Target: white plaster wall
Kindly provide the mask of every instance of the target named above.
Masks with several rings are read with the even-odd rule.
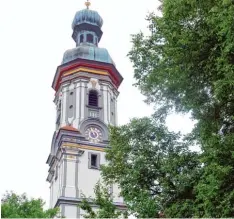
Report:
[[[114,184],[113,187],[113,198],[114,196],[113,200],[114,202],[118,202],[123,203],[123,199],[124,198],[120,197],[119,198],[120,190],[117,185],[118,184]]]
[[[73,127],[78,128],[80,121],[80,107],[81,101],[80,97],[81,87],[81,82],[78,82],[76,85],[76,93],[75,91],[76,95],[76,117],[74,121],[73,122]]]
[[[111,90],[110,90],[109,86],[107,86],[107,90],[108,100],[107,111],[108,109],[108,120],[109,124],[108,122],[109,125],[111,121],[111,106],[110,108],[111,102],[111,93],[110,95]]]
[[[117,97],[115,94],[115,101],[114,99],[115,103],[115,113],[114,111],[115,115],[115,122],[116,124],[114,125],[118,126],[118,116],[117,103]]]
[[[53,197],[52,206],[54,207],[56,203],[58,196],[58,190],[59,192],[58,184],[58,180],[55,181],[53,178]]]
[[[82,209],[80,209],[80,218],[85,218],[83,216],[87,213]]]
[[[60,163],[58,174],[59,183],[59,187],[58,196],[60,197],[62,194],[63,178],[63,163]]]
[[[65,217],[68,218],[77,218],[77,206],[73,205],[65,205]]]
[[[80,83],[82,84],[81,91],[80,89],[81,95],[81,104],[80,102],[81,106],[81,120],[85,119],[84,118],[85,103],[85,94],[86,96],[85,91],[85,86],[84,88],[85,84],[84,82]]]
[[[52,202],[52,207],[54,207],[57,199],[55,198],[57,198],[56,195],[56,188],[54,180],[53,181],[53,185],[52,183],[53,187],[53,192],[52,197],[53,195]]]
[[[56,203],[58,198],[60,197],[61,193],[61,178],[60,174],[61,176],[60,172],[61,170],[59,167],[58,172],[58,176],[57,180],[55,180],[55,176],[54,175],[52,187],[52,193],[51,191],[53,199],[51,201],[52,207],[54,207]]]
[[[70,102],[69,99],[70,97],[71,99],[70,92],[75,88],[75,84],[73,83],[72,82],[69,86],[67,93],[67,98],[68,104],[72,104],[68,102]],[[74,110],[76,109],[73,108],[72,110],[73,112],[71,117],[69,117],[69,112],[68,115],[68,122],[71,124],[74,120],[75,119],[74,116],[75,115]],[[68,110],[70,110],[69,108]]]
[[[69,186],[74,186],[75,174],[75,161],[71,160],[67,160],[67,172],[66,185]]]
[[[99,153],[100,153],[100,163],[102,164],[106,163],[105,162],[104,152],[93,151],[89,150],[85,150],[84,154],[80,157],[79,156],[78,173],[78,186],[81,196],[81,193],[85,194],[86,197],[94,197],[94,188],[96,184],[100,179],[101,178],[100,171],[100,170],[93,169],[89,169],[88,166],[88,152]]]
[[[50,208],[53,208],[53,182],[51,182],[50,187]]]
[[[108,119],[107,115],[108,117],[107,112],[108,108],[107,95],[107,86],[105,85],[103,85],[103,93],[104,107],[103,105],[104,109],[103,108],[104,112],[104,123],[108,124]]]
[[[67,163],[67,170],[66,181],[65,196],[67,197],[71,197],[75,198],[76,197],[75,182],[75,167],[76,161],[74,160],[69,160],[68,158]]]
[[[58,163],[58,177],[56,181],[55,178],[55,174],[51,183],[51,185],[50,206],[52,208],[54,207],[56,203],[58,198],[61,196],[62,192],[63,175],[63,166]],[[56,171],[56,168],[55,169]]]
[[[117,123],[117,97],[116,93],[113,92],[113,87],[111,85],[103,83],[103,90],[104,108],[104,123],[108,124],[107,125],[111,124],[112,125],[116,125]],[[113,112],[115,117],[115,124],[112,123],[111,116],[112,118],[111,111],[111,99],[115,99],[114,101],[115,111]]]
[[[68,88],[67,87],[63,87],[62,92],[62,99],[61,104],[62,102],[61,107],[61,117],[62,115],[61,122],[61,127],[66,126],[66,116],[67,112],[66,108],[67,96],[67,92]]]

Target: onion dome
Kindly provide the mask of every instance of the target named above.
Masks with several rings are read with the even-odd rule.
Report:
[[[101,29],[101,28],[103,24],[103,20],[97,11],[91,10],[89,9],[90,3],[88,0],[86,3],[87,9],[85,9],[81,10],[76,13],[72,23],[73,34],[72,36],[77,46],[81,43],[86,42],[93,44],[97,46],[101,38],[103,33]]]
[[[85,10],[78,11],[75,15],[74,19],[72,23],[72,29],[74,30],[76,26],[81,24],[85,23],[97,26],[100,28],[101,28],[103,24],[103,20],[97,11],[90,10],[88,9],[83,9]]]
[[[64,64],[74,60],[78,58],[96,61],[107,63],[115,65],[106,48],[98,48],[98,44],[102,36],[102,32],[101,28],[103,24],[103,20],[97,11],[89,10],[90,2],[87,0],[86,4],[87,8],[79,11],[76,13],[72,24],[73,33],[72,37],[76,43],[76,48],[70,49],[65,52],[63,57],[62,64]]]

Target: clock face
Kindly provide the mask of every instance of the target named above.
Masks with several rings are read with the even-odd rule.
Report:
[[[94,127],[90,127],[85,131],[85,135],[88,140],[93,143],[97,143],[101,141],[102,141],[102,133],[98,128]]]

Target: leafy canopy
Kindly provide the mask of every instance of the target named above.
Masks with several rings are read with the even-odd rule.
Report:
[[[117,183],[121,189],[121,194],[124,198],[125,203],[128,205],[128,209],[138,217],[147,218],[152,218],[159,217],[161,212],[172,217],[190,217],[195,198],[194,189],[194,184],[198,181],[200,170],[200,164],[197,153],[189,151],[187,143],[182,142],[179,134],[169,132],[165,126],[156,122],[155,120],[148,118],[134,119],[128,124],[120,127],[111,127],[110,132],[110,142],[111,148],[107,149],[106,157],[108,165],[102,167],[102,174],[105,182],[110,183]]]
[[[27,194],[18,195],[12,192],[8,193],[9,192],[6,192],[1,201],[1,217],[4,218],[54,218],[58,212],[58,209],[55,209],[43,210],[43,207],[45,203],[40,199],[30,199],[25,195]]]
[[[130,59],[134,64],[136,84],[147,98],[148,102],[155,103],[158,109],[155,113],[155,117],[163,121],[171,110],[178,112],[190,112],[197,123],[189,138],[201,146],[202,153],[201,160],[204,166],[201,177],[195,187],[195,198],[193,215],[201,217],[234,217],[234,161],[233,157],[234,133],[234,31],[233,15],[234,11],[234,2],[230,0],[163,0],[161,7],[162,16],[150,14],[148,18],[152,35],[146,37],[142,32],[133,36],[133,47],[129,54]]]

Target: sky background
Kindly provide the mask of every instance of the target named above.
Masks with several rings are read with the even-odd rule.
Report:
[[[68,49],[75,48],[75,43],[71,37],[72,32],[71,25],[75,12],[85,8],[83,0],[0,0],[0,68],[1,84],[0,88],[1,100],[0,114],[1,118],[1,155],[0,159],[1,165],[1,174],[0,189],[1,195],[7,190],[12,190],[18,193],[26,192],[31,197],[42,197],[49,204],[49,184],[46,180],[48,169],[46,161],[50,151],[52,137],[55,127],[55,107],[53,102],[54,92],[51,85],[57,66],[61,64],[63,53]],[[131,35],[142,31],[147,34],[147,23],[145,19],[148,12],[157,10],[159,4],[158,0],[91,0],[91,9],[97,10],[104,20],[104,24],[102,29],[104,33],[99,46],[107,48],[124,80],[119,90],[120,94],[118,100],[118,117],[120,125],[127,123],[130,118],[137,117],[150,116],[153,111],[152,107],[147,105],[143,102],[144,98],[136,88],[132,86],[134,82],[132,65],[128,59],[127,54],[131,48]],[[193,123],[189,120],[188,116],[184,117],[173,115],[168,118],[168,125],[171,130],[186,132],[191,130]]]

